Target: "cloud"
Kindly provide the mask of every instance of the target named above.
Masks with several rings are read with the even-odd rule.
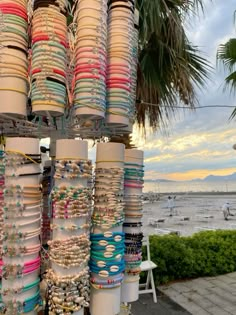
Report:
[[[170,180],[175,180],[177,181],[182,180],[180,181],[186,180],[190,180],[194,178],[198,178],[202,179],[209,175],[209,174],[208,170],[204,169],[194,169],[196,170],[191,170],[183,172],[167,173],[163,178],[162,174],[156,171],[150,171],[146,172],[145,179],[154,179],[154,178],[158,179],[162,179],[164,178]],[[231,174],[236,171],[235,170],[234,168],[227,168],[223,169],[219,169],[221,170],[215,169],[211,170],[211,174],[214,175],[222,176]]]
[[[186,110],[179,112],[175,119],[171,120],[168,137],[159,131],[155,136],[148,131],[148,135],[145,141],[141,140],[136,128],[134,132],[134,138],[139,148],[145,150],[146,178],[164,178],[184,180],[198,177],[202,178],[210,174],[223,175],[232,173],[236,171],[236,152],[231,148],[235,142],[236,144],[235,121],[228,121],[233,108],[223,107],[210,108],[198,109],[194,112]],[[191,29],[189,26],[188,33],[189,37],[192,43],[200,47],[210,59],[213,65],[216,65],[216,53],[219,44],[224,43],[231,37],[236,37],[233,21],[233,13],[235,9],[235,0],[226,0],[228,1],[217,0],[211,1],[205,0],[206,8],[204,17],[196,18],[195,22],[191,22]],[[215,68],[211,77],[211,81],[207,84],[206,88],[198,92],[198,96],[199,106],[218,105],[236,105],[234,97],[228,93],[223,91],[225,74],[222,68]]]

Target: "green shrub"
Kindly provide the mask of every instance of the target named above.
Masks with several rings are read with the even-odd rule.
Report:
[[[156,285],[165,283],[176,280],[193,278],[207,276],[214,276],[231,272],[236,271],[236,231],[206,231],[197,233],[190,237],[181,237],[174,235],[159,236],[155,235],[150,236],[150,248],[152,261],[156,263],[158,267],[153,271]]]

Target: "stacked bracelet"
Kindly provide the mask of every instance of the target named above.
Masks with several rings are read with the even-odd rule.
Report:
[[[88,117],[92,119],[104,118],[106,110],[106,72],[107,60],[106,56],[107,30],[106,26],[107,22],[107,5],[105,1],[94,1],[93,4],[82,0],[77,3],[74,17],[74,21],[77,25],[76,39],[74,55],[75,63],[74,76],[75,74],[74,102],[75,114],[79,117]]]
[[[30,138],[8,138],[6,142],[5,170],[6,184],[3,191],[4,202],[3,205],[3,216],[4,222],[2,231],[3,233],[3,243],[2,254],[3,264],[1,269],[4,280],[2,284],[2,294],[3,306],[7,314],[17,314],[31,312],[41,303],[39,292],[39,283],[40,259],[39,255],[41,248],[41,243],[40,239],[41,231],[41,217],[42,195],[41,185],[39,183],[39,174],[41,174],[41,156],[39,153],[39,140]],[[13,294],[14,298],[8,299]],[[31,284],[27,279],[30,278]],[[24,300],[21,299],[23,294]]]
[[[90,256],[90,243],[89,236],[90,218],[92,210],[92,188],[89,187],[92,177],[92,164],[90,160],[77,157],[62,157],[55,160],[54,186],[49,197],[52,208],[52,221],[50,225],[52,232],[52,240],[48,241],[49,251],[49,258],[51,267],[46,274],[46,279],[48,286],[48,304],[49,312],[53,314],[73,314],[78,312],[84,307],[89,306],[89,280],[88,263]],[[70,156],[69,151],[75,152],[74,147],[85,147],[86,145],[83,141],[73,140],[57,140],[57,152],[63,152],[62,147],[64,145],[69,149],[64,151]]]
[[[125,190],[125,195],[124,199],[125,205],[124,209],[125,215],[125,219],[123,225],[123,229],[125,233],[125,279],[122,288],[122,302],[132,302],[138,299],[139,275],[141,271],[140,267],[142,260],[142,245],[143,233],[141,232],[142,222],[141,223],[142,215],[142,194],[144,170],[143,169],[143,152],[138,150],[131,150],[127,149],[125,153],[125,180],[124,184]]]
[[[26,106],[29,86],[28,81],[28,60],[27,56],[28,42],[28,26],[27,5],[27,1],[18,1],[8,0],[6,1],[1,1],[0,5],[1,17],[1,36],[0,41],[1,51],[0,66],[1,70],[0,77],[1,86],[0,91],[0,99],[4,99],[7,106],[3,104],[0,105],[0,113],[6,113],[15,116],[27,116]]]
[[[134,4],[130,1],[119,1],[117,6],[116,2],[109,2],[108,11],[108,49],[107,98],[107,121],[109,124],[128,125],[129,121],[133,121],[133,100],[134,96],[132,95],[134,82],[132,80],[133,60],[132,58],[133,42],[134,20]],[[121,17],[121,23],[119,20]]]

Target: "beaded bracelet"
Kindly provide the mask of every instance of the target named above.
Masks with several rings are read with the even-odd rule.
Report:
[[[11,246],[6,246],[8,245],[3,246],[2,251],[2,255],[8,257],[15,257],[23,255],[29,255],[34,254],[40,251],[41,246],[39,243],[38,245],[22,246],[15,247]]]
[[[90,278],[90,282],[96,285],[102,285],[117,284],[121,284],[121,283],[123,280],[124,276],[123,274],[119,274],[119,276],[115,278],[110,279],[110,278],[105,280],[97,278],[98,277],[92,277]]]
[[[41,230],[41,228],[38,228],[32,231],[23,232],[14,230],[15,231],[10,231],[8,230],[6,231],[5,232],[3,228],[3,239],[4,241],[13,242],[18,242],[30,239],[31,238],[38,236],[40,236]]]
[[[121,232],[114,232],[108,231],[101,234],[102,233],[98,234],[92,234],[90,235],[90,239],[91,241],[96,240],[101,240],[103,238],[108,241],[114,241],[112,240],[117,241],[115,240],[119,241],[124,238],[125,233]]]
[[[132,223],[128,223],[127,222],[123,223],[123,226],[126,227],[142,227],[143,223],[142,225],[142,222]]]
[[[108,260],[121,259],[124,255],[124,246],[123,249],[113,252],[107,251],[99,252],[91,250],[91,259],[96,260],[104,260],[104,259]]]
[[[23,302],[14,300],[5,302],[4,306],[7,311],[11,313],[9,314],[15,314],[27,313],[33,311],[41,302],[40,294],[39,289],[33,296],[28,298]]]
[[[4,296],[6,296],[12,294],[20,294],[28,291],[32,289],[33,288],[38,286],[40,282],[40,278],[37,278],[36,280],[31,283],[27,284],[23,286],[17,287],[12,287],[14,288],[9,287],[4,289],[1,287],[0,289],[0,293]]]
[[[117,275],[125,271],[125,265],[123,264],[119,266],[115,266],[115,265],[111,267],[106,269],[107,268],[100,269],[102,268],[95,267],[91,265],[90,266],[91,272],[96,273],[101,277],[107,278],[108,277]]]
[[[29,262],[24,263],[23,265],[17,264],[4,264],[2,268],[2,277],[7,280],[10,279],[14,279],[21,278],[24,274],[28,274],[32,273],[40,268],[40,257],[37,258]]]
[[[87,229],[91,226],[88,224],[87,223],[79,226],[74,224],[69,225],[65,226],[61,226],[57,224],[53,223],[54,224],[50,224],[50,229],[53,230],[60,230],[64,231],[63,230],[67,231],[68,230],[70,231],[83,229]]]
[[[41,162],[41,154],[26,154],[20,151],[8,150],[6,152],[6,165],[8,166],[12,166],[23,165],[27,163],[25,162],[30,162],[36,164],[40,164]]]

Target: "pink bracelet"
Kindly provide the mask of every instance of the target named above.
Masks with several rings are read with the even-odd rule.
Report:
[[[143,185],[136,185],[124,184],[125,187],[138,188],[143,188]]]
[[[15,275],[17,276],[20,274],[18,273],[24,274],[28,274],[33,272],[40,268],[40,257],[37,257],[37,258],[31,261],[24,263],[24,265],[16,264],[4,264],[3,261],[0,261],[0,275],[2,275],[3,268],[5,267],[6,271],[9,265],[9,269],[14,272],[15,271]],[[23,268],[22,269],[19,273],[19,268]],[[15,270],[14,269],[15,266]]]

